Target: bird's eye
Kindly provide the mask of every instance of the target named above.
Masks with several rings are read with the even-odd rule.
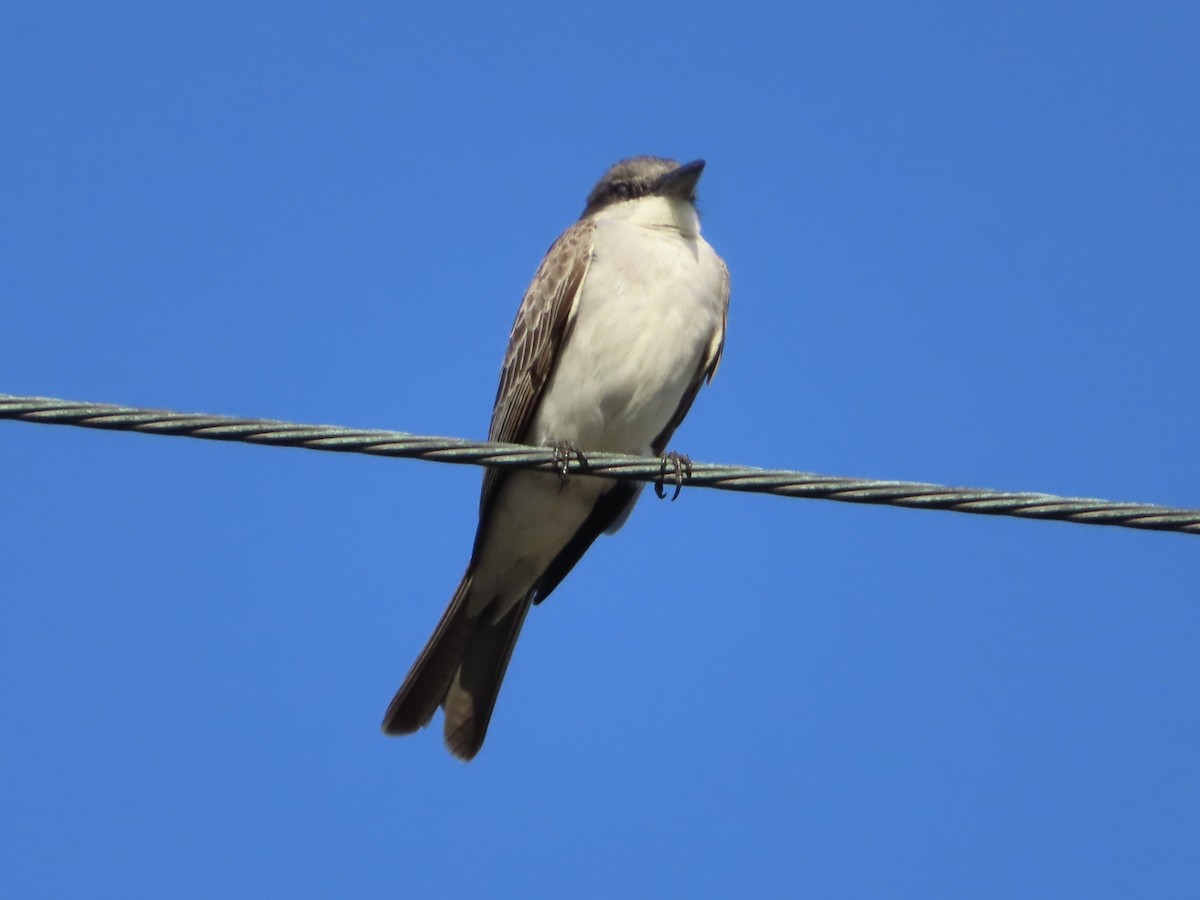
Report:
[[[615,196],[626,200],[632,196],[632,192],[631,185],[627,182],[618,182],[613,185],[612,190]]]

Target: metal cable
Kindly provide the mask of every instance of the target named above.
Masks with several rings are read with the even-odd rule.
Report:
[[[380,430],[365,430],[216,415],[208,415],[0,394],[0,419],[191,437],[393,457],[417,458],[442,462],[558,472],[562,464],[554,450],[516,444],[492,443]],[[1079,523],[1200,534],[1200,511],[1039,493],[1019,493],[921,483],[835,477],[796,471],[694,463],[683,481],[690,486],[815,499],[1075,522]],[[658,458],[587,452],[585,462],[570,460],[567,473],[652,482],[674,481],[671,466]]]

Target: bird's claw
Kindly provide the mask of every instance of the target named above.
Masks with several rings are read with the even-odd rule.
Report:
[[[581,469],[586,469],[588,464],[586,457],[581,449],[571,441],[564,440],[556,442],[553,446],[554,452],[553,462],[560,478],[560,491],[569,480],[569,469],[572,456],[578,461]]]
[[[674,451],[662,454],[660,475],[654,484],[656,496],[660,499],[665,498],[666,494],[664,482],[667,477],[668,464],[671,468],[674,485],[674,491],[671,498],[672,502],[679,497],[683,482],[692,476],[692,462],[688,456],[680,454]]]

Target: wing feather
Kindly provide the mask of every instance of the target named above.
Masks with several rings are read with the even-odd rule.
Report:
[[[686,416],[702,385],[712,380],[720,363],[724,347],[730,290],[730,281],[727,267],[723,260],[719,260],[723,276],[721,304],[722,310],[722,320],[719,330],[713,337],[708,352],[702,359],[672,418],[652,443],[653,452],[659,455],[663,453],[671,437]]]
[[[575,305],[591,259],[594,223],[582,219],[565,231],[551,247],[524,295],[513,326],[503,364],[489,432],[489,441],[525,443],[529,426],[568,338]],[[485,473],[480,503],[481,524],[485,518],[504,472],[490,467]]]

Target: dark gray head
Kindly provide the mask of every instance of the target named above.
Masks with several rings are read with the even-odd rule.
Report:
[[[696,186],[705,165],[704,160],[698,160],[680,165],[676,160],[651,156],[639,156],[623,160],[610,167],[588,196],[584,216],[590,215],[611,204],[646,196],[660,196],[673,197],[694,203]]]

